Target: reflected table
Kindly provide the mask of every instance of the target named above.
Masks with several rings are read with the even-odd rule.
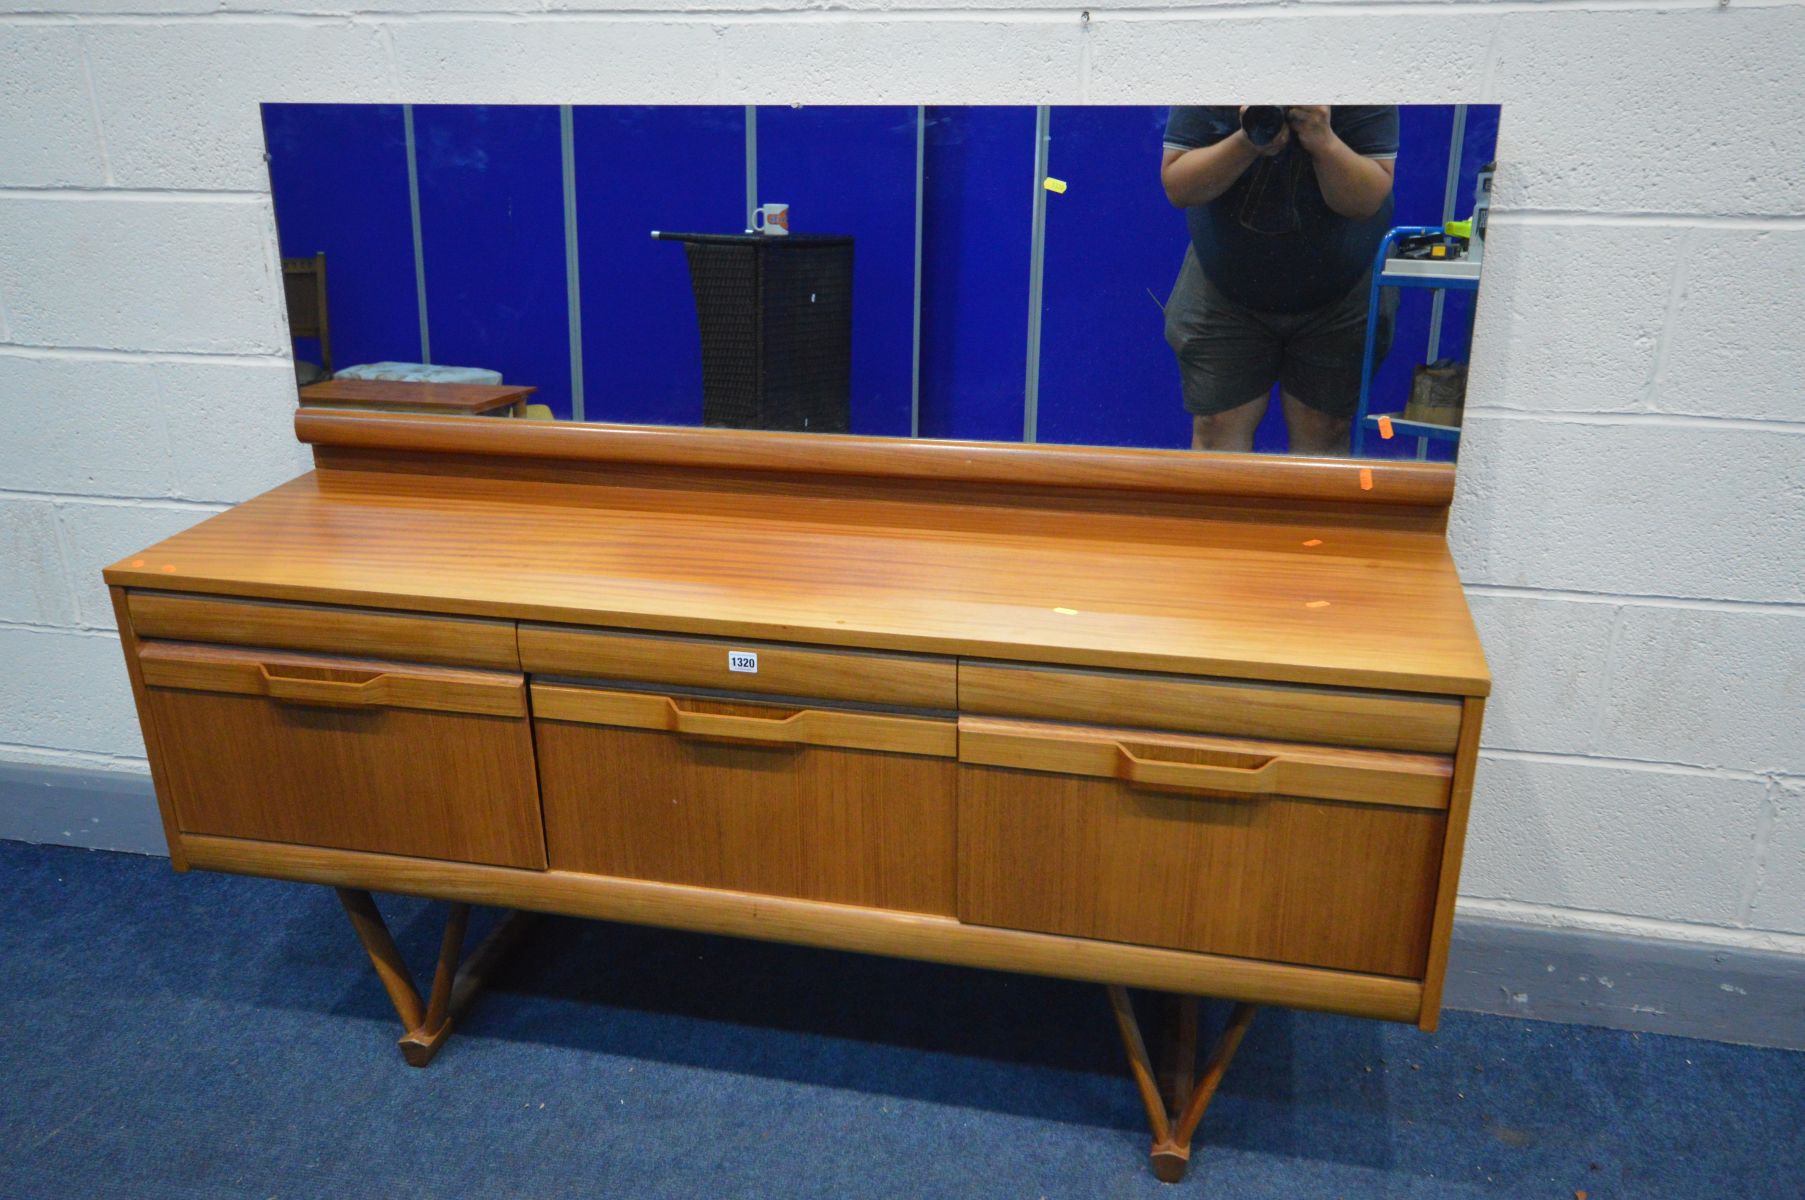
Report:
[[[375,411],[426,413],[446,415],[498,415],[525,416],[527,398],[538,389],[532,386],[455,384],[408,381],[339,379],[315,384],[300,389],[301,401],[305,407],[355,409]]]

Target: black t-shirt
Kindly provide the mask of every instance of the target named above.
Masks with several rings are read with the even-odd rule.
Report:
[[[1374,214],[1356,222],[1329,209],[1315,176],[1313,159],[1293,136],[1281,154],[1257,159],[1223,194],[1210,203],[1186,209],[1187,221],[1199,263],[1207,278],[1228,298],[1259,311],[1294,313],[1317,308],[1342,298],[1368,269],[1392,219],[1390,195]],[[1398,111],[1396,106],[1337,106],[1331,108],[1330,127],[1355,153],[1371,158],[1394,158],[1398,150]],[[1239,106],[1174,106],[1170,110],[1163,143],[1167,149],[1189,150],[1215,144],[1240,129]]]

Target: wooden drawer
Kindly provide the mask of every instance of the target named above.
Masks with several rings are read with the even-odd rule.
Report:
[[[959,710],[964,713],[1035,718],[1403,750],[1451,753],[1456,745],[1462,711],[1459,699],[1410,694],[1314,687],[1168,675],[1026,665],[966,659],[959,665]]]
[[[811,698],[950,711],[957,702],[955,659],[944,657],[907,655],[745,641],[609,631],[524,623],[519,627],[519,651],[524,669],[535,674],[578,676],[676,687]],[[755,656],[756,662],[729,661],[734,654]]]
[[[542,869],[545,857],[523,676],[511,673],[153,641],[139,651],[148,718],[154,721],[172,805],[181,831],[186,832]]]
[[[959,839],[959,918],[972,923],[1412,978],[1424,973],[1445,831],[1451,764],[1447,758],[963,717],[960,724]]]
[[[955,724],[949,720],[630,692],[534,682],[532,696],[549,860],[556,869],[686,884],[897,910],[951,915],[955,909]]]
[[[517,670],[519,663],[513,622],[134,590],[127,595],[127,608],[134,633],[139,637],[263,647]]]

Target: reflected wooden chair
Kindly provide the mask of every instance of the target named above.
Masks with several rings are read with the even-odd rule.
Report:
[[[282,272],[291,338],[313,338],[318,340],[322,366],[328,378],[332,376],[333,368],[326,287],[326,254],[322,251],[309,258],[282,258]]]

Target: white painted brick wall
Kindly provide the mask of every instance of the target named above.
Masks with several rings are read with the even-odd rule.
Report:
[[[1628,913],[1661,920],[1733,925],[1742,915],[1746,869],[1756,851],[1768,783],[1762,779],[1568,760],[1528,759],[1493,751],[1480,764],[1487,784],[1471,818],[1463,892],[1493,900],[1535,897],[1538,902],[1563,908]]]
[[[1601,225],[1525,222],[1502,213],[1492,223],[1483,279],[1484,321],[1477,334],[1468,387],[1491,403],[1540,412],[1589,413],[1645,412],[1649,410],[1657,347],[1668,318],[1671,284],[1688,231],[1675,225]],[[1610,309],[1613,319],[1555,323],[1548,320],[1551,298],[1559,298],[1563,308]],[[1510,386],[1508,380],[1537,380],[1535,387]],[[1511,121],[1516,113],[1507,107],[1502,120]]]
[[[94,75],[94,93],[114,182],[121,187],[268,192],[257,98],[309,101],[394,99],[395,70],[382,27],[363,22],[280,19],[83,24]]]
[[[1453,541],[1467,583],[1585,592],[1800,604],[1805,601],[1805,439],[1805,426],[1751,428],[1719,421],[1583,416],[1506,415],[1476,396],[1465,423]],[[1512,360],[1512,348],[1488,337],[1475,353],[1490,349]],[[1506,361],[1507,388],[1524,387],[1524,376]],[[1592,311],[1584,319],[1603,320],[1607,314]]]
[[[92,109],[79,35],[72,27],[10,28],[0,40],[0,157],[8,184],[38,186],[100,184],[105,176]]]
[[[117,199],[102,191],[73,194],[10,196],[0,199],[0,295],[4,295],[11,341],[50,347],[80,346],[211,353],[275,354],[286,346],[277,262],[265,254],[274,217],[268,199],[145,196]]]
[[[472,25],[460,22],[431,21],[394,29],[394,72],[400,95],[418,102],[568,103],[575,94],[594,95],[598,102],[644,101],[647,96],[686,96],[689,102],[706,103],[722,100],[721,29],[705,22],[639,19],[624,27],[585,19],[546,17],[535,20],[488,21]]]
[[[1686,287],[1677,300],[1672,333],[1649,400],[1657,411],[1761,420],[1798,421],[1805,412],[1805,344],[1796,303],[1805,287],[1805,227],[1765,228],[1759,227],[1693,230],[1688,233],[1687,252],[1679,264]]]
[[[89,496],[158,497],[173,494],[176,471],[152,380],[155,365],[149,361],[0,351],[0,487],[8,491]],[[0,199],[0,225],[5,222],[6,201]]]
[[[104,562],[301,470],[289,429],[290,388],[257,105],[262,100],[368,102],[1168,102],[1176,95],[1503,102],[1499,187],[1453,536],[1497,677],[1465,878],[1471,907],[1525,919],[1805,951],[1805,403],[1799,329],[1805,322],[1805,5],[1796,0],[1614,0],[1601,6],[1333,1],[1287,6],[1157,0],[1053,10],[1034,0],[711,0],[638,0],[627,13],[581,0],[0,0],[0,577],[0,759],[116,766],[142,755],[97,570]]]
[[[1607,677],[1608,653],[1619,607],[1609,603],[1583,603],[1530,593],[1522,595],[1472,595],[1469,600],[1493,676],[1493,696],[1487,707],[1484,744],[1489,747],[1580,755],[1589,753]]]
[[[129,690],[119,684],[123,661],[117,637],[69,630],[0,626],[0,662],[7,666],[0,674],[0,712],[5,712],[6,728],[0,732],[0,745],[140,758],[145,754]]]
[[[1507,105],[1499,199],[1507,207],[1628,213],[1797,214],[1805,210],[1805,122],[1799,118],[1797,47],[1805,43],[1805,8],[1792,3],[1746,8],[1733,2],[1727,10],[1708,3],[1663,11],[1635,5],[1613,11],[1519,11],[1504,15],[1488,69],[1493,96]]]
[[[1343,2],[1304,13],[1260,9],[1256,15],[1204,11],[1113,20],[1095,10],[1088,40],[1090,74],[1079,82],[1093,102],[1169,103],[1174,94],[1290,96],[1296,102],[1351,102],[1358,98],[1404,96],[1418,102],[1454,102],[1480,99],[1500,19],[1483,4],[1448,6],[1434,18],[1436,50],[1423,53],[1425,26],[1420,15]]]
[[[218,358],[157,363],[149,371],[173,455],[179,455],[180,467],[172,472],[171,496],[198,501],[242,501],[311,468],[311,457],[294,437],[295,379],[293,366],[287,359]]]
[[[1797,772],[1805,746],[1805,638],[1799,611],[1626,605],[1622,613],[1594,750],[1611,756],[1778,773]]]
[[[1805,934],[1805,783],[1775,784],[1770,795],[1773,806],[1773,829],[1764,846],[1766,863],[1752,898],[1752,924],[1760,928]]]
[[[64,627],[78,624],[79,608],[70,587],[62,556],[55,503],[42,500],[0,496],[0,592],[0,622],[39,626]]]
[[[135,504],[87,503],[72,500],[59,504],[60,524],[66,559],[73,564],[108,564],[135,553],[205,519],[211,512],[204,507],[147,501]],[[78,570],[71,573],[80,624],[99,629],[114,628],[110,597],[98,570]]]

